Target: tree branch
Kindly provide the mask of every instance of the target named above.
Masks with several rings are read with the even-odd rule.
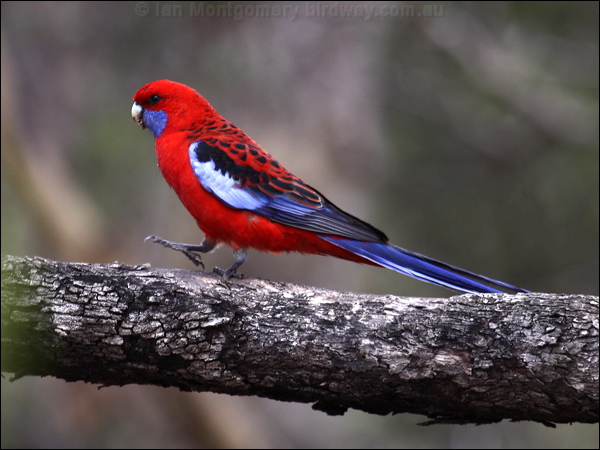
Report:
[[[195,271],[151,269],[147,265],[137,266],[67,263],[35,258],[2,257],[2,371],[15,373],[15,379],[27,375],[52,376],[70,381],[81,380],[104,385],[147,384],[176,387],[188,391],[208,391],[238,395],[255,395],[278,400],[313,403],[313,408],[332,414],[343,414],[349,407],[378,414],[407,412],[426,415],[435,423],[491,423],[504,419],[537,421],[545,423],[598,422],[598,297],[582,295],[532,294],[509,295],[473,294],[444,298],[409,298],[347,293],[254,279],[225,281],[214,275]]]

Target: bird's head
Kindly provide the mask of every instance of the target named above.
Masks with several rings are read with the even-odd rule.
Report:
[[[166,130],[188,129],[201,126],[205,118],[209,116],[213,109],[204,98],[193,89],[183,84],[167,80],[159,80],[143,86],[133,97],[134,102],[131,111],[133,120],[144,128],[149,128],[158,139]]]

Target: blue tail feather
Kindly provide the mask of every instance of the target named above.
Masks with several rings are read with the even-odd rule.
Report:
[[[362,257],[379,265],[426,282],[431,283],[454,290],[475,293],[516,293],[528,291],[497,280],[491,279],[422,255],[388,244],[336,238],[320,235],[321,238],[337,246]]]

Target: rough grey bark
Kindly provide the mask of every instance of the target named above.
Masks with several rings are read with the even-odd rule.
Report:
[[[15,379],[25,375],[52,376],[70,381],[81,380],[104,385],[148,384],[239,395],[256,395],[277,400],[314,403],[313,408],[337,415],[351,408],[378,414],[407,412],[426,415],[435,423],[490,423],[504,419],[537,421],[545,423],[598,422],[598,300],[597,296],[545,294],[495,295],[463,295],[450,298],[408,298],[348,293],[253,279],[224,281],[217,276],[195,271],[150,269],[147,265],[137,266],[67,263],[38,258],[2,257],[2,371],[16,373]]]

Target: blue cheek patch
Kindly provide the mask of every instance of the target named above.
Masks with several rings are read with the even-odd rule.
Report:
[[[165,128],[168,116],[164,111],[160,110],[158,111],[144,110],[143,115],[143,121],[147,128],[151,130],[156,138],[160,137]]]

